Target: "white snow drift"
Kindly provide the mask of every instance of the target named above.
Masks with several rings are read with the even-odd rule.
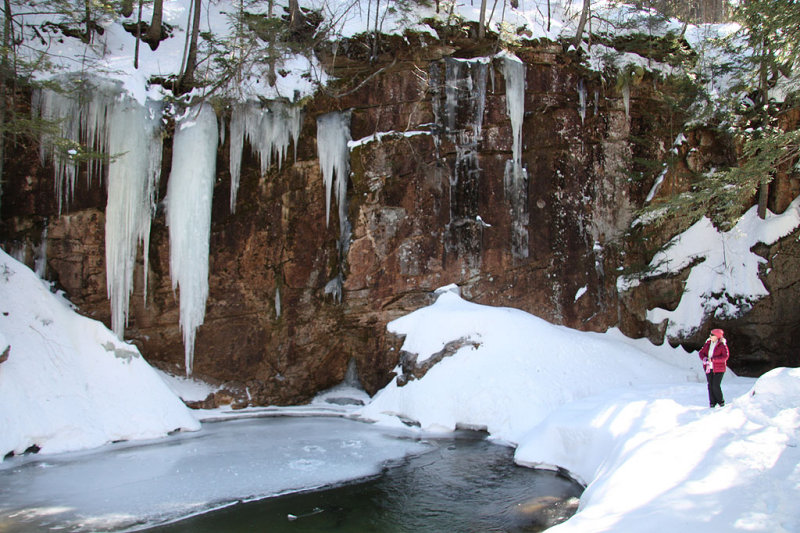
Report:
[[[199,424],[191,413],[144,360],[135,346],[122,342],[100,322],[77,315],[65,301],[49,291],[47,286],[29,269],[0,250],[0,354],[8,348],[8,358],[0,366],[0,455],[21,453],[32,446],[38,446],[44,454],[98,446],[112,441],[161,437],[177,429],[198,430]]]

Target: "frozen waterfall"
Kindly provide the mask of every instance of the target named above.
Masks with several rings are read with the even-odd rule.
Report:
[[[231,190],[230,203],[231,211],[235,213],[235,209],[241,170],[241,161],[245,138],[250,145],[253,153],[259,157],[261,174],[265,176],[275,157],[279,168],[285,159],[290,141],[294,142],[295,154],[302,121],[302,108],[278,102],[271,102],[267,107],[255,102],[247,102],[233,108],[230,123],[230,160]]]
[[[503,69],[505,80],[506,102],[507,113],[511,122],[513,139],[512,144],[512,160],[507,161],[504,176],[505,195],[510,207],[512,231],[511,239],[512,255],[519,258],[528,258],[529,241],[528,236],[529,215],[528,210],[528,184],[527,175],[522,163],[522,125],[524,117],[526,70],[525,64],[514,55],[504,55]]]
[[[196,329],[203,323],[208,290],[210,223],[218,141],[217,119],[213,108],[207,104],[190,109],[177,120],[173,145],[173,155],[166,200],[170,242],[170,267],[173,289],[180,288],[180,324],[183,332],[186,372],[188,376],[192,373]]]
[[[482,172],[478,155],[485,109],[488,68],[491,58],[478,58],[466,60],[447,57],[443,62],[432,64],[430,72],[430,83],[433,93],[433,110],[440,138],[436,139],[437,152],[443,139],[454,144],[455,155],[449,180],[450,214],[445,241],[445,250],[464,261],[466,267],[476,268],[480,261],[481,237],[484,225],[478,211],[480,183]]]
[[[135,261],[139,243],[143,246],[144,276],[144,292],[146,296],[151,221],[155,208],[157,190],[161,172],[162,150],[161,105],[149,101],[146,108],[130,98],[122,98],[108,109],[108,151],[115,156],[109,164],[107,181],[108,187],[105,234],[107,282],[107,293],[111,302],[113,331],[119,338],[123,338],[129,310],[129,301],[132,290]]]

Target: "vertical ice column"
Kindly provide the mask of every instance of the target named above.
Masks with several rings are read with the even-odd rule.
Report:
[[[340,302],[342,298],[344,277],[342,266],[349,250],[351,226],[347,217],[348,205],[346,196],[350,170],[350,155],[348,143],[351,139],[350,130],[350,113],[334,111],[317,117],[317,148],[319,161],[325,187],[326,197],[326,224],[329,223],[330,204],[332,189],[338,205],[340,235],[338,244],[339,264],[339,273],[325,285],[324,292],[333,296],[334,301]]]
[[[326,223],[330,222],[329,217],[332,189],[333,190],[339,209],[340,226],[347,217],[346,191],[350,172],[348,143],[351,139],[350,132],[350,114],[334,111],[317,117],[317,148],[320,165],[322,171],[326,195]]]
[[[119,99],[108,111],[108,150],[114,157],[108,167],[105,238],[107,283],[107,293],[111,303],[112,331],[122,339],[128,318],[130,294],[133,288],[133,278],[136,256],[139,244],[143,245],[144,275],[144,292],[146,296],[151,220],[154,213],[157,189],[161,171],[162,146],[161,133],[161,105],[149,102],[146,108],[130,98]]]
[[[579,105],[579,115],[581,119],[582,124],[584,124],[586,115],[587,107],[587,95],[586,91],[585,82],[583,79],[580,79],[577,84],[577,88]]]
[[[192,373],[196,329],[203,323],[208,292],[209,243],[212,200],[216,169],[216,160],[218,141],[217,119],[213,107],[202,104],[189,110],[177,121],[173,145],[172,165],[168,185],[166,201],[170,241],[170,267],[173,289],[180,288],[180,323],[183,335],[187,376]]]
[[[302,108],[278,102],[272,102],[265,107],[252,101],[237,106],[232,110],[230,127],[231,133],[230,160],[231,186],[231,211],[234,212],[240,178],[242,153],[245,139],[249,142],[253,152],[259,157],[261,174],[265,175],[272,163],[273,157],[276,159],[279,169],[285,157],[290,141],[294,142],[295,157],[302,120]]]
[[[513,55],[505,55],[503,65],[506,88],[506,105],[507,113],[511,122],[513,139],[512,144],[512,160],[507,161],[504,176],[504,186],[506,198],[509,203],[510,208],[512,232],[511,239],[512,255],[519,258],[528,258],[529,241],[528,234],[529,213],[528,208],[528,182],[526,172],[522,165],[522,125],[524,117],[524,99],[526,76],[526,68],[524,63]]]

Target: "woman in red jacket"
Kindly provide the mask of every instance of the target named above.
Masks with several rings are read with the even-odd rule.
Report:
[[[718,405],[723,407],[725,404],[721,388],[721,382],[727,367],[727,361],[729,357],[729,350],[724,337],[724,333],[722,329],[713,329],[709,338],[699,352],[699,356],[703,363],[707,378],[709,399],[710,407],[713,408]]]

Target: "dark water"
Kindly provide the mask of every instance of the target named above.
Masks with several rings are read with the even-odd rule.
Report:
[[[554,472],[530,469],[513,465],[513,449],[493,444],[481,438],[463,435],[459,438],[435,440],[436,450],[390,466],[379,476],[370,480],[323,490],[283,496],[250,503],[243,503],[147,531],[151,533],[291,532],[296,533],[335,531],[340,532],[537,532],[565,520],[575,512],[582,487],[573,481]]]

